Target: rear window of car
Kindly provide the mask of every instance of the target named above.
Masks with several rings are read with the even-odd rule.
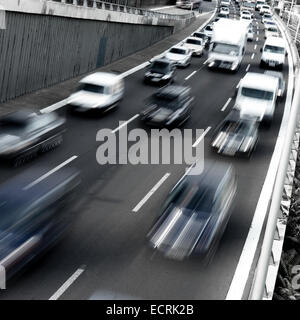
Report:
[[[192,39],[188,39],[187,38],[186,43],[190,44],[201,45],[201,41],[199,40]]]

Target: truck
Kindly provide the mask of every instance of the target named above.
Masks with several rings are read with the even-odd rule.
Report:
[[[208,64],[207,62],[209,68],[220,68],[227,69],[231,71],[236,72],[239,68],[241,64],[246,49],[248,29],[249,27],[249,22],[240,20],[226,19],[219,19],[214,25],[212,37],[208,55]]]

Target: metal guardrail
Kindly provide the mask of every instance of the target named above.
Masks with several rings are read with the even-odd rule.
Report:
[[[292,97],[292,102],[287,127],[284,138],[284,142],[278,167],[275,182],[273,188],[272,199],[270,206],[260,255],[256,269],[256,273],[253,281],[251,293],[249,299],[254,300],[260,300],[265,297],[269,298],[270,291],[265,296],[266,282],[271,260],[273,260],[273,266],[275,266],[277,271],[279,262],[275,261],[272,250],[279,219],[282,208],[282,202],[291,199],[284,199],[284,187],[287,176],[294,136],[299,125],[300,97],[300,85],[299,62],[299,53],[296,46],[298,35],[289,27],[291,15],[289,18],[289,22],[284,18],[284,14],[280,14],[282,18],[281,23],[284,28],[284,32],[290,46],[293,63],[294,78],[292,80],[294,83],[294,93]],[[271,286],[275,285],[275,279],[273,279],[274,283]],[[280,22],[279,17],[277,17],[278,21]],[[279,240],[283,243],[283,239]],[[286,25],[284,26],[283,21]]]
[[[300,15],[289,11],[283,11],[281,15],[281,17],[284,22],[289,30],[291,34],[292,38],[296,44],[297,47],[300,52]]]
[[[139,15],[152,18],[164,19],[177,20],[183,20],[192,18],[195,16],[194,12],[189,12],[191,13],[181,15],[175,14],[170,14],[162,13],[155,11],[122,5],[118,3],[114,3],[105,1],[93,0],[48,0],[46,1],[58,2],[69,5],[82,6],[80,7],[92,8],[102,10],[108,10],[118,12],[123,12],[123,13]]]

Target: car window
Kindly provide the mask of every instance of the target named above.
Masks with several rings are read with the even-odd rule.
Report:
[[[203,43],[199,40],[193,39],[187,39],[186,42],[188,44],[200,45]]]
[[[266,100],[272,100],[273,96],[273,92],[262,90],[251,88],[243,87],[241,91],[241,93],[243,96],[257,99]]]
[[[284,48],[276,46],[270,45],[265,45],[264,51],[267,52],[275,53],[284,54]]]
[[[81,90],[95,93],[104,94],[105,92],[105,87],[103,86],[96,85],[92,84],[84,83],[82,84],[78,87],[77,91],[81,91]]]
[[[185,55],[186,54],[186,50],[178,48],[172,48],[168,51],[171,53],[177,54],[181,54]]]

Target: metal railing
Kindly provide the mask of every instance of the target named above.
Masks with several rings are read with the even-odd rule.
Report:
[[[111,2],[95,0],[48,0],[46,1],[58,2],[69,5],[82,6],[80,7],[92,8],[102,10],[108,10],[118,12],[123,12],[123,13],[139,15],[151,18],[165,19],[174,20],[183,20],[192,18],[195,16],[194,12],[190,12],[186,14],[181,15],[175,14],[168,14],[150,10],[134,7],[123,5],[118,2]]]
[[[291,25],[291,12],[288,18],[283,11],[281,15],[282,21],[277,17],[279,23],[283,25],[285,35],[288,41],[291,52],[293,63],[294,78],[292,80],[294,83],[294,93],[292,97],[291,109],[290,110],[287,127],[284,137],[284,142],[278,167],[272,195],[262,246],[250,295],[249,299],[254,300],[259,300],[268,297],[269,292],[265,293],[267,276],[271,260],[273,260],[273,264],[278,268],[279,262],[274,260],[272,250],[278,221],[280,217],[279,213],[283,210],[281,205],[284,199],[283,192],[289,165],[293,141],[299,121],[300,101],[300,86],[299,63],[299,54],[296,46],[298,37],[297,32],[293,33],[294,29],[290,27]],[[273,285],[275,286],[275,278]]]

